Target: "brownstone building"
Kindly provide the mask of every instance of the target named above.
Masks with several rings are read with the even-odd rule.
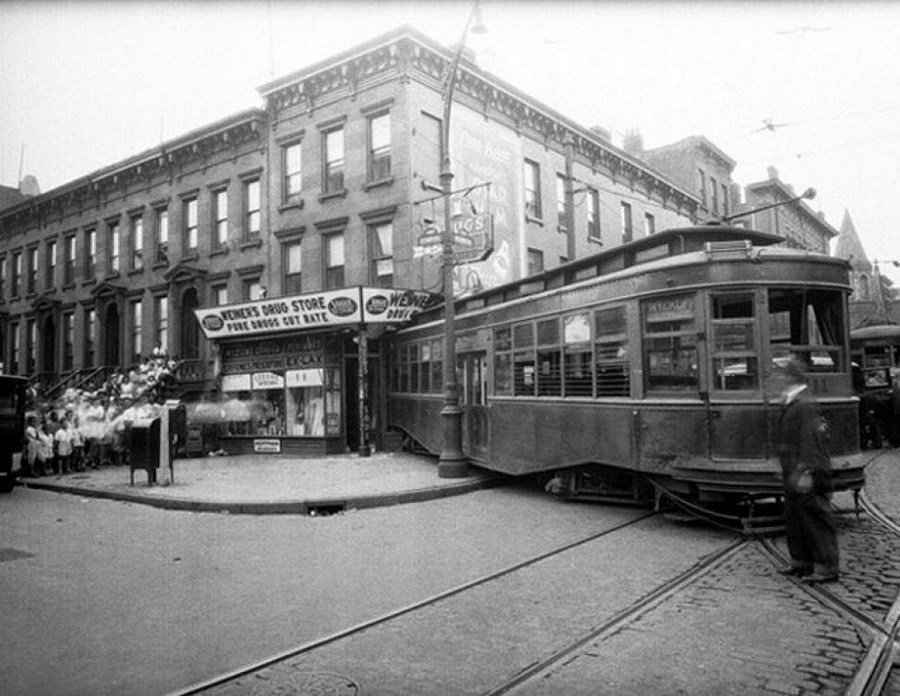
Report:
[[[438,193],[446,74],[455,52],[405,27],[259,88],[264,107],[251,108],[0,211],[0,350],[8,372],[28,375],[49,394],[136,363],[158,346],[177,359],[178,392],[190,400],[215,390],[226,396],[264,400],[273,415],[265,432],[234,433],[251,439],[266,435],[268,451],[339,451],[378,436],[387,406],[385,377],[391,321],[375,321],[371,311],[388,305],[397,321],[408,315],[396,309],[441,292],[441,261],[433,242],[441,226],[443,197]],[[613,146],[604,132],[585,128],[482,70],[463,54],[453,101],[449,145],[453,175],[454,221],[473,248],[460,248],[454,273],[455,295],[507,282],[664,228],[687,224],[729,208],[720,175],[710,174],[706,201],[685,184],[666,178],[639,158]],[[710,160],[730,171],[734,164],[707,143]]]

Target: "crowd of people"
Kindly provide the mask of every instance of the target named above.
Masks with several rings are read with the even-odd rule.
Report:
[[[157,350],[152,356],[144,359],[140,365],[128,371],[117,370],[96,390],[69,388],[57,399],[46,399],[36,392],[32,394],[33,406],[26,419],[26,438],[22,470],[22,476],[31,477],[62,474],[105,466],[129,465],[129,441],[131,425],[135,420],[156,418],[162,406],[164,389],[171,376],[176,362]]]

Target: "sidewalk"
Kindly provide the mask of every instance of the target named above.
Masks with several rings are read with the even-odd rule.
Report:
[[[472,468],[466,478],[444,479],[439,477],[436,458],[402,453],[379,453],[366,457],[350,454],[316,458],[298,458],[267,455],[249,455],[178,459],[174,461],[174,480],[169,482],[169,468],[158,468],[156,485],[148,485],[147,471],[135,470],[133,487],[129,467],[109,467],[70,474],[20,479],[19,484],[29,488],[50,490],[84,496],[121,500],[167,509],[238,514],[330,514],[344,510],[422,501],[460,494],[495,485],[498,478]]]

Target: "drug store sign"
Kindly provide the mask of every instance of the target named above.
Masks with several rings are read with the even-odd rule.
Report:
[[[210,339],[312,329],[316,329],[364,323],[401,323],[409,320],[412,316],[436,303],[438,296],[422,291],[357,286],[326,292],[259,300],[211,308],[194,310],[205,336]]]

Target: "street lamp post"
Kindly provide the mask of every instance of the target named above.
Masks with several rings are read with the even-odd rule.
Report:
[[[443,427],[443,443],[438,462],[438,474],[440,478],[460,478],[468,475],[468,461],[462,450],[462,419],[463,411],[459,403],[459,391],[456,367],[455,312],[453,281],[454,258],[452,220],[452,186],[453,176],[449,149],[450,141],[450,119],[458,67],[473,20],[479,19],[471,29],[472,33],[482,33],[484,29],[480,22],[478,1],[476,0],[467,21],[449,69],[443,97],[442,154],[440,181],[444,203],[444,223],[441,235],[442,257],[442,287],[445,310],[445,318],[443,344],[443,365],[444,398],[441,412]]]

